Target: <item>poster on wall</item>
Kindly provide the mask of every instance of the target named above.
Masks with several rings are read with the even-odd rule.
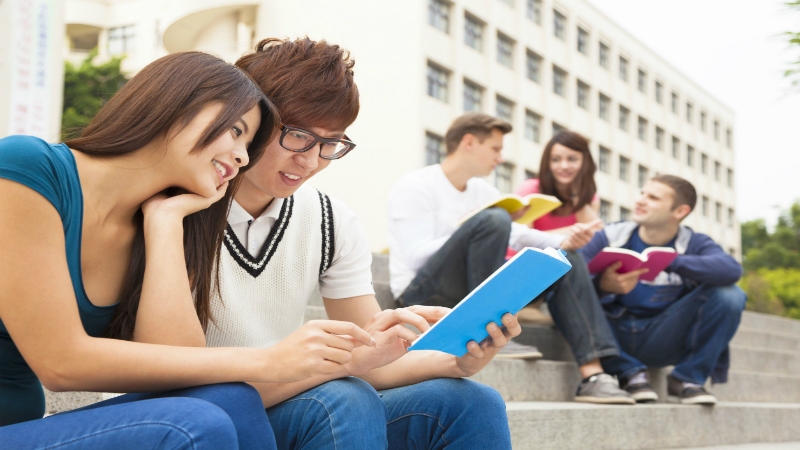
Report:
[[[25,134],[39,137],[46,140],[57,137],[48,135],[50,115],[50,99],[54,90],[51,84],[53,66],[54,38],[54,18],[55,0],[17,0],[10,3],[11,27],[9,58],[11,87],[10,94],[8,134]]]

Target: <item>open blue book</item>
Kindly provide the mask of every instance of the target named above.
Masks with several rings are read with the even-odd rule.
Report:
[[[571,265],[562,251],[552,248],[543,250],[532,248],[524,248],[495,272],[453,308],[449,313],[416,339],[408,350],[435,350],[445,352],[460,357],[467,353],[467,343],[472,340],[479,343],[489,335],[485,328],[491,320],[502,327],[501,317],[506,313],[515,314],[571,269]]]

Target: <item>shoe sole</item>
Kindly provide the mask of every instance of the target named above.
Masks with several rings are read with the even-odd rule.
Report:
[[[494,359],[519,359],[532,360],[541,359],[544,355],[540,352],[521,352],[519,353],[509,354],[505,354],[499,353],[495,355]]]
[[[586,396],[576,396],[573,401],[584,403],[607,404],[633,405],[637,402],[633,398],[617,397],[611,397],[607,398]]]
[[[690,405],[701,405],[712,406],[716,405],[717,401],[716,396],[710,395],[700,395],[695,397],[687,398],[681,398],[677,396],[672,395],[668,396],[668,403],[674,403]]]
[[[632,393],[631,396],[636,402],[654,402],[658,400],[658,395],[654,392],[645,392],[641,393]]]

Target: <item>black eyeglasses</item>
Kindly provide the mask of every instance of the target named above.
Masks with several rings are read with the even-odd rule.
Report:
[[[309,131],[299,128],[280,124],[281,134],[279,142],[282,147],[293,152],[305,152],[311,149],[318,143],[320,147],[320,157],[329,160],[333,160],[341,158],[354,148],[356,145],[348,139],[345,134],[344,139],[323,138]]]

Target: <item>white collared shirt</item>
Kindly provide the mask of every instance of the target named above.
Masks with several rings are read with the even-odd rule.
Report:
[[[357,217],[344,202],[331,198],[331,206],[334,222],[334,253],[331,265],[320,277],[320,293],[324,298],[337,299],[373,294],[371,266],[372,259],[366,235]],[[234,200],[228,215],[228,223],[238,239],[252,256],[257,256],[265,242],[280,213],[284,199],[275,198],[262,214],[255,219]]]

